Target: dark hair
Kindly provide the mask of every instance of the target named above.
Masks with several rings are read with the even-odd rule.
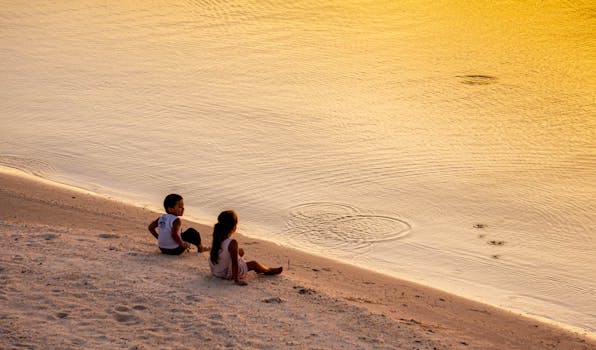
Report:
[[[177,194],[170,194],[166,196],[163,203],[165,211],[167,212],[167,209],[175,207],[176,203],[184,198],[181,195]]]
[[[222,243],[228,236],[232,231],[237,224],[238,220],[236,213],[232,210],[227,210],[220,213],[218,217],[218,222],[214,225],[213,234],[212,245],[210,253],[210,260],[215,264],[218,262],[219,252]]]

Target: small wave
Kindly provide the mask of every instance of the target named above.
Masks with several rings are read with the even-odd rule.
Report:
[[[48,162],[37,159],[19,157],[11,155],[0,154],[0,165],[20,170],[26,173],[34,175],[39,177],[46,178],[50,174],[55,172],[55,168]]]
[[[468,75],[456,76],[461,79],[461,83],[468,85],[486,85],[493,84],[497,82],[497,78],[493,76],[487,75],[475,74],[471,74],[473,75]]]

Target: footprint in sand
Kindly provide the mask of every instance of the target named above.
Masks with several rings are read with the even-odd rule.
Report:
[[[188,301],[191,302],[198,302],[202,301],[202,300],[201,296],[197,295],[188,295],[184,298]]]
[[[138,324],[140,321],[139,317],[138,317],[132,313],[129,312],[131,312],[130,308],[129,308],[125,306],[116,306],[112,312],[111,312],[116,320],[118,322],[130,325],[134,324]]]
[[[127,314],[115,313],[114,316],[117,321],[121,323],[130,324],[138,324],[140,319],[136,316],[132,314]]]
[[[49,240],[47,241],[55,239],[59,237],[59,235],[55,234],[45,234],[40,236],[45,240]]]

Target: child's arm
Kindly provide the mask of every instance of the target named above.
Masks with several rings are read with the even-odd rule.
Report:
[[[180,246],[187,248],[189,247],[189,244],[183,241],[182,240],[179,233],[180,232],[181,224],[181,220],[178,218],[173,222],[171,235],[175,242]]]
[[[155,220],[149,224],[148,229],[151,234],[157,239],[158,237],[158,233],[156,230],[156,229],[158,226],[158,219]]]
[[[238,276],[238,256],[239,250],[237,241],[234,239],[232,239],[228,247],[228,250],[230,254],[232,262],[232,276],[236,284],[241,285],[246,285],[248,284],[244,281],[239,279]]]

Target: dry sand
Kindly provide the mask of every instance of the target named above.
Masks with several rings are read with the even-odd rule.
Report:
[[[189,252],[177,257],[162,255],[146,226],[158,213],[3,170],[0,174],[0,235],[3,245],[0,255],[0,349],[359,349],[596,349],[594,338],[572,332],[522,316],[427,287],[403,281],[251,238],[236,236],[248,259],[256,259],[270,266],[284,265],[285,271],[281,276],[270,277],[249,273],[249,286],[243,287],[209,276],[208,253]],[[184,227],[195,226],[210,244],[211,227],[184,221]]]

